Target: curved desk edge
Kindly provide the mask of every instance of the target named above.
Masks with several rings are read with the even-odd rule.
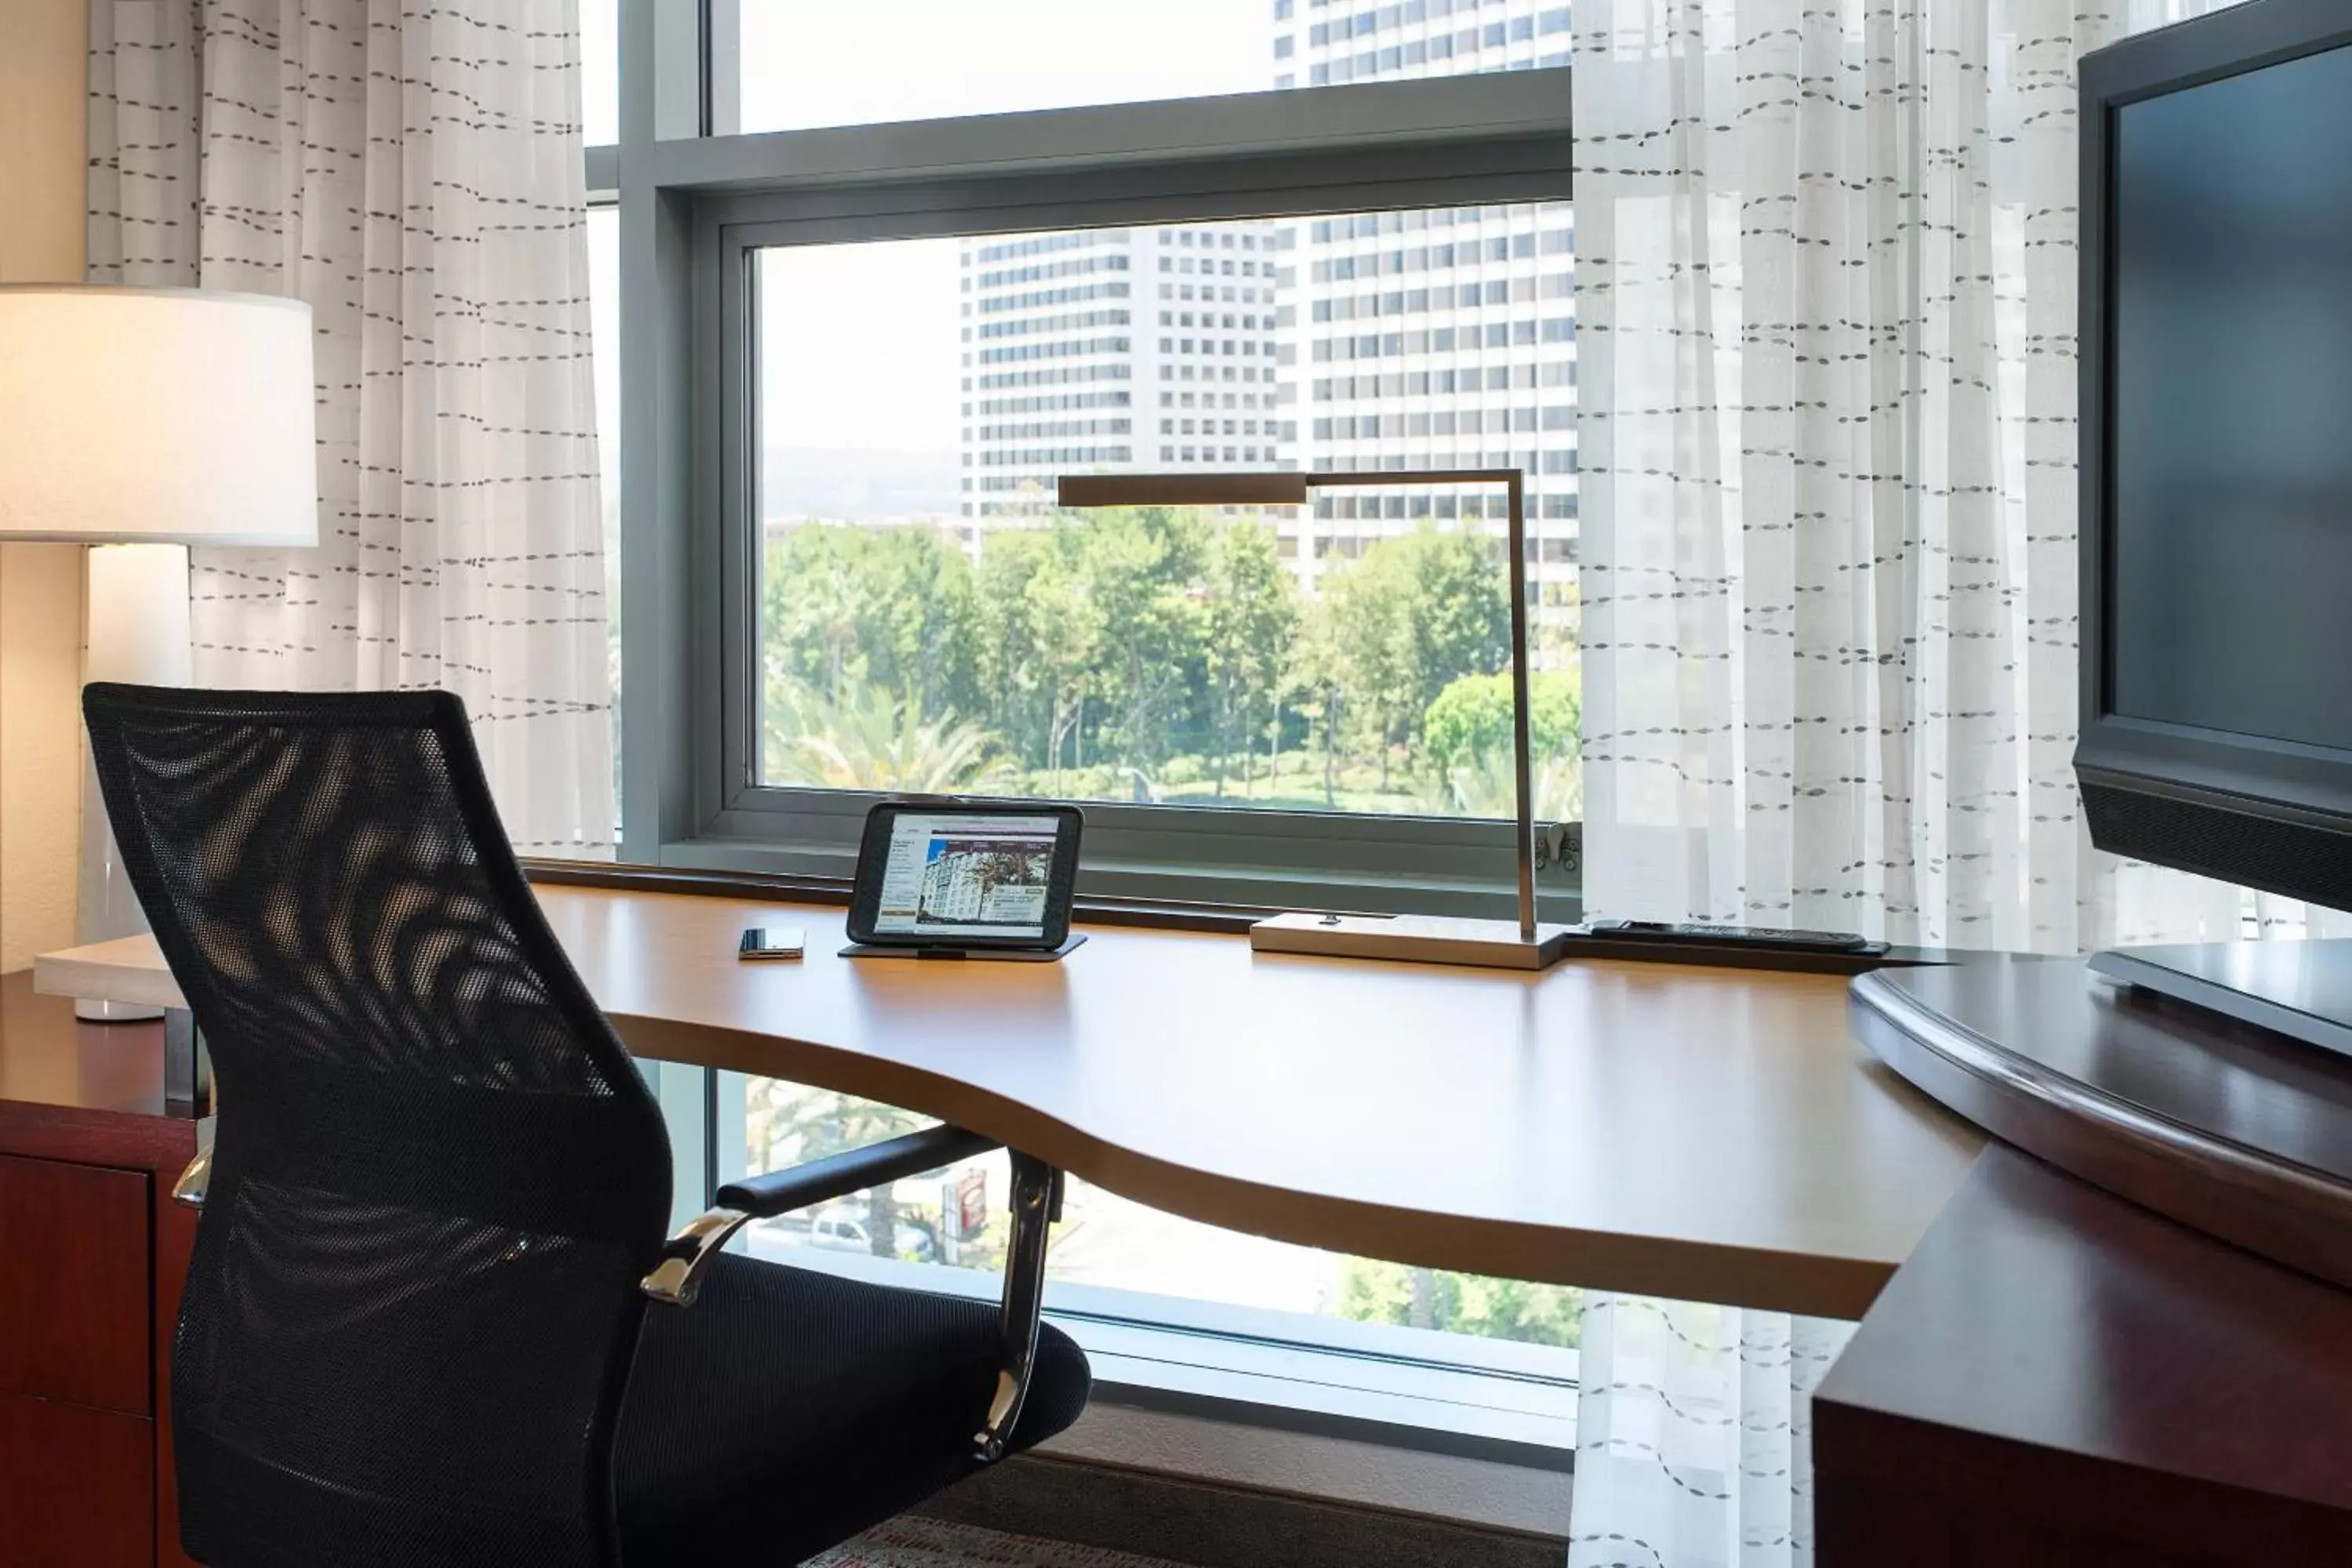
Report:
[[[1889,1067],[1934,1100],[1994,1136],[2098,1187],[2186,1226],[2338,1285],[2352,1288],[2352,1184],[2273,1153],[2158,1113],[1988,1037],[1920,1002],[1888,971],[1858,976],[1850,985],[1850,1013],[1855,1035]]]
[[[1720,1300],[1817,1317],[1859,1319],[1900,1265],[1866,1258],[1829,1258],[1699,1241],[1518,1223],[1394,1206],[1251,1181],[1144,1154],[1094,1136],[1029,1105],[955,1078],[790,1037],[614,1011],[607,1014],[633,1053],[645,1057],[806,1083],[935,1116],[1033,1154],[1109,1192],[1191,1220],[1306,1247],[1432,1268],[1681,1300]]]

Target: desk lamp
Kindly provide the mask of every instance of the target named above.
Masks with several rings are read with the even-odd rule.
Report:
[[[1523,474],[1518,468],[1465,468],[1439,470],[1209,472],[1150,475],[1061,476],[1057,504],[1073,509],[1150,506],[1301,506],[1314,489],[1499,484],[1507,489],[1517,922],[1465,917],[1350,915],[1292,912],[1260,921],[1250,929],[1254,950],[1366,958],[1400,959],[1501,968],[1542,969],[1560,958],[1568,928],[1538,925],[1536,906]]]
[[[193,685],[187,545],[310,546],[317,542],[317,486],[311,310],[299,300],[205,290],[43,284],[0,286],[0,538],[88,543],[85,679],[162,685]],[[84,944],[144,931],[148,925],[121,866],[93,769],[84,755],[78,931]],[[161,1008],[93,1001],[76,1004],[79,1017],[109,1021],[161,1016]]]

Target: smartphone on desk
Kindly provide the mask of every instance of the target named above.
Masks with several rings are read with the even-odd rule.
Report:
[[[743,932],[739,948],[739,958],[742,960],[797,960],[804,955],[804,932],[802,927],[779,927],[747,928]]]

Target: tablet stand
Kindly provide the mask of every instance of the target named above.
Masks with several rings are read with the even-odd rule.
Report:
[[[841,949],[839,956],[853,958],[924,959],[932,960],[975,960],[1038,963],[1057,961],[1087,941],[1085,934],[1072,933],[1058,946],[1049,949],[892,945],[851,943]]]

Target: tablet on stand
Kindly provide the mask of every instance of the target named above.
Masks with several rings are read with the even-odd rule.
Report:
[[[1086,941],[1069,931],[1083,816],[1072,806],[904,801],[878,803],[869,813],[863,836],[843,956],[1045,962],[1056,960]]]

